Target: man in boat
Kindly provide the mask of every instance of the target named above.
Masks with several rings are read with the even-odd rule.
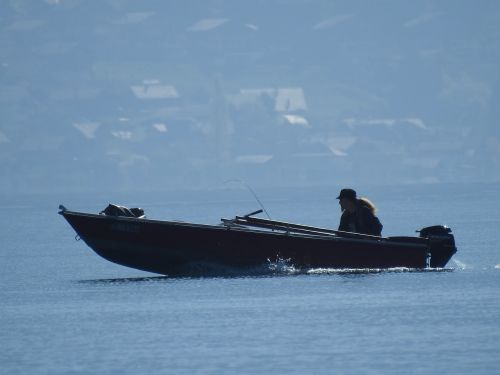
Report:
[[[341,231],[353,232],[378,236],[381,236],[382,228],[383,226],[378,218],[375,214],[376,210],[375,206],[366,198],[357,199],[357,194],[355,190],[347,188],[348,189],[342,189],[338,197],[342,213],[338,230]]]

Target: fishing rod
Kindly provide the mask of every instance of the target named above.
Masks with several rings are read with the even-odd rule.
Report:
[[[253,196],[260,206],[263,212],[265,213],[269,220],[272,220],[268,212],[259,198],[253,189],[245,182],[239,179],[231,179],[224,182],[227,183],[236,182],[240,184],[246,188]],[[253,213],[254,214],[258,212]]]

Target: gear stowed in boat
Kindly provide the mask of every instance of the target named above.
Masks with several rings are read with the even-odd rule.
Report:
[[[379,237],[252,217],[263,210],[230,219],[221,219],[220,225],[211,225],[169,221],[152,220],[145,217],[143,210],[110,205],[99,214],[69,211],[61,204],[59,213],[65,218],[84,242],[98,254],[111,262],[141,270],[167,275],[181,274],[194,264],[212,264],[240,268],[258,267],[273,259],[286,259],[297,268],[346,268],[355,269],[404,267],[413,268],[443,268],[456,251],[454,239],[449,228],[439,225],[423,228],[419,237],[404,236],[392,237]]]

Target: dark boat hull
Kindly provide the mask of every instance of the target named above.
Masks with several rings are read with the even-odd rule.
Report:
[[[122,265],[146,271],[167,275],[182,274],[198,264],[212,264],[240,268],[258,267],[270,261],[287,260],[296,267],[319,268],[380,268],[407,267],[411,268],[444,267],[456,250],[449,241],[415,237],[384,238],[363,236],[350,238],[332,235],[311,235],[217,225],[205,225],[79,213],[65,210],[60,212],[74,229],[82,240],[98,254],[109,261]]]

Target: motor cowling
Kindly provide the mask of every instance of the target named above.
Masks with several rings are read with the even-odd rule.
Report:
[[[420,233],[420,237],[427,238],[431,237],[432,236],[452,236],[451,233],[451,229],[445,226],[441,225],[434,225],[436,226],[431,226],[420,229],[422,230],[416,231]]]

